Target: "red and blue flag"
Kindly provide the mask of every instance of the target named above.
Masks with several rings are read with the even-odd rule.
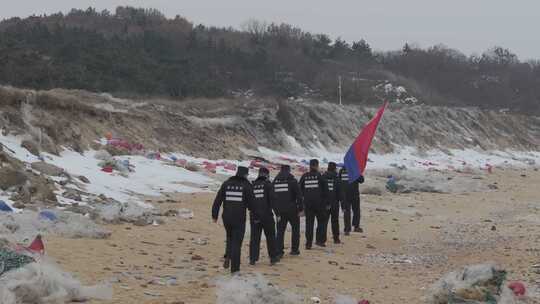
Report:
[[[355,181],[363,175],[367,164],[368,155],[371,144],[379,123],[384,113],[387,103],[386,101],[383,106],[378,111],[376,115],[372,120],[368,122],[353,143],[346,154],[344,160],[344,164],[347,170],[349,177],[349,184]]]

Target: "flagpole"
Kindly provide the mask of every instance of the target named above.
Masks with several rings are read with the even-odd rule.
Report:
[[[338,76],[338,93],[339,101],[339,105],[342,106],[342,83],[341,76]]]

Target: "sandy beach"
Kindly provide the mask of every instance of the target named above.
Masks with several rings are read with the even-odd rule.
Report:
[[[540,207],[540,172],[531,170],[506,169],[470,178],[479,179],[483,185],[494,185],[499,189],[461,194],[424,193],[369,195],[362,195],[362,224],[366,233],[354,233],[347,237],[342,236],[343,244],[303,251],[300,257],[285,256],[280,264],[271,267],[263,247],[261,261],[254,267],[248,265],[248,232],[244,240],[241,272],[246,273],[259,273],[275,285],[306,298],[318,295],[326,304],[339,294],[369,300],[373,303],[422,303],[429,287],[444,274],[461,266],[489,261],[496,262],[509,272],[509,279],[521,280],[534,285],[538,277],[530,267],[538,261],[540,248],[537,242],[540,234],[540,219],[537,214]],[[112,233],[111,238],[103,240],[71,239],[48,237],[46,243],[48,255],[87,284],[110,280],[114,288],[114,299],[110,303],[216,303],[216,280],[231,276],[221,267],[224,248],[224,232],[222,224],[213,224],[210,218],[210,208],[214,193],[178,195],[154,200],[155,205],[163,211],[184,208],[194,211],[194,218],[162,217],[164,222],[157,226],[140,227],[129,224],[106,226]]]

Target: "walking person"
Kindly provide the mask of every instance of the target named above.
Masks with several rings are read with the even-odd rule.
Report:
[[[349,235],[353,226],[355,232],[363,233],[363,229],[360,226],[361,211],[360,208],[360,201],[359,184],[362,184],[364,182],[364,178],[361,174],[357,180],[350,182],[349,180],[349,176],[345,167],[343,167],[339,173],[339,178],[341,182],[341,189],[343,196],[342,207],[344,214],[344,234]],[[352,212],[352,222],[351,219],[351,210]]]
[[[248,167],[238,167],[236,175],[230,178],[222,184],[215,198],[212,209],[212,217],[214,222],[218,222],[218,217],[221,206],[223,205],[222,217],[226,232],[226,250],[224,268],[230,268],[232,273],[240,271],[241,249],[245,232],[246,216],[246,209],[252,209],[254,198],[252,185],[247,178],[249,171]]]
[[[312,248],[313,238],[315,219],[317,219],[316,240],[315,244],[321,247],[325,247],[326,237],[325,232],[326,234],[327,217],[330,206],[328,199],[328,190],[326,181],[319,172],[319,161],[313,158],[310,162],[310,171],[303,175],[300,180],[300,188],[304,201],[306,220],[306,243],[305,247],[307,251]]]
[[[327,181],[328,191],[328,199],[330,203],[330,210],[328,216],[331,220],[331,226],[334,244],[341,244],[340,235],[339,219],[340,213],[340,203],[343,199],[342,198],[341,183],[338,176],[336,163],[329,161],[327,171],[323,174],[323,178]],[[326,237],[326,231],[325,234]]]
[[[279,261],[279,253],[276,246],[276,227],[273,210],[275,201],[273,185],[269,180],[269,170],[263,167],[259,169],[258,178],[253,182],[254,202],[250,214],[251,233],[250,242],[250,264],[253,265],[259,260],[261,235],[264,230],[268,253],[271,265],[273,265]]]
[[[279,173],[275,178],[273,182],[275,199],[274,209],[277,217],[277,236],[276,240],[279,257],[284,256],[284,239],[287,226],[289,223],[292,231],[291,238],[291,255],[299,255],[300,231],[300,217],[304,210],[302,202],[302,199],[297,180],[295,178],[291,173],[290,165],[283,165]]]

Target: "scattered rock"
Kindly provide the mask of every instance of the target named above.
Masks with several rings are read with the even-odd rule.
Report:
[[[64,197],[68,199],[75,200],[73,201],[81,202],[82,200],[81,196],[78,192],[77,190],[72,189],[68,189],[61,195]]]
[[[208,240],[206,239],[198,238],[192,241],[194,242],[192,243],[203,246],[208,244]]]
[[[178,210],[178,216],[183,219],[192,219],[194,216],[193,210],[192,212],[191,210],[184,208],[182,208]]]
[[[169,210],[168,210],[162,214],[162,216],[171,217],[173,217],[178,216],[179,212],[176,210],[171,210],[173,209]]]
[[[15,208],[19,209],[23,209],[25,208],[25,204],[19,201],[18,201],[14,203],[13,206]]]
[[[383,192],[379,187],[366,187],[362,189],[361,193],[363,194],[370,195],[375,195],[380,196],[384,193]]]
[[[491,228],[491,231],[496,231],[497,230],[496,226],[493,225]]]
[[[493,184],[489,184],[488,187],[489,189],[494,190],[499,189],[497,185]]]
[[[27,150],[32,154],[36,156],[39,156],[40,150],[39,151],[39,146],[35,141],[31,140],[23,140],[21,144],[21,147],[25,148]]]
[[[370,244],[367,244],[366,247],[368,249],[376,249],[376,247]]]
[[[144,294],[149,296],[156,297],[160,297],[161,295],[160,293],[153,291],[145,291]],[[143,287],[142,284],[141,287]],[[147,285],[143,286],[146,287],[146,286]]]
[[[15,170],[11,168],[2,168],[2,170],[0,170],[0,189],[5,190],[7,190],[12,187],[19,186],[23,185],[27,181],[27,177],[21,172],[17,170]]]
[[[58,167],[54,165],[44,162],[35,162],[31,164],[31,168],[43,174],[51,176],[56,176],[54,177],[60,176],[64,173],[64,169]]]
[[[72,204],[72,205],[69,206],[64,210],[79,214],[83,215],[90,214],[90,218],[94,219],[97,215],[94,209],[88,206],[84,206]]]
[[[377,208],[374,210],[381,212],[389,212],[388,209],[381,208]]]
[[[187,170],[195,172],[200,171],[200,167],[196,163],[190,162],[186,164],[185,169],[187,169]]]
[[[90,182],[90,181],[87,177],[83,176],[79,176],[78,179],[84,183],[89,184]]]
[[[201,261],[205,259],[201,256],[196,254],[194,255],[192,255],[191,260],[194,261]]]
[[[338,262],[334,261],[328,261],[328,264],[335,266],[338,266],[339,265]]]
[[[146,218],[139,218],[134,221],[133,220],[133,225],[138,226],[147,226],[153,223],[153,222]]]

